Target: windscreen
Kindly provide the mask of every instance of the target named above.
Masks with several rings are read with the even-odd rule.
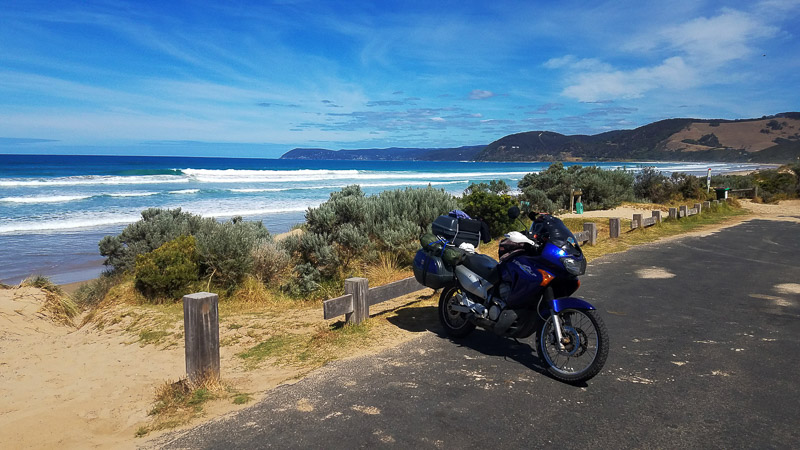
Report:
[[[542,235],[545,238],[551,241],[558,242],[560,246],[563,243],[569,243],[574,245],[576,241],[572,233],[560,219],[548,215],[546,216],[543,215],[534,222],[531,227],[531,232]]]

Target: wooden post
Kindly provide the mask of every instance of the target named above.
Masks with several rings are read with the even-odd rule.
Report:
[[[681,218],[688,217],[687,210],[687,206],[685,205],[681,205],[680,207],[680,211],[679,218]]]
[[[631,229],[640,228],[642,228],[642,214],[633,214],[633,217],[631,225]]]
[[[759,197],[758,196],[758,185],[755,185],[753,189],[753,198]]]
[[[710,205],[712,204],[708,201],[704,201],[702,205],[702,209],[707,211],[710,210]]]
[[[589,245],[595,245],[597,238],[597,225],[594,223],[584,223],[583,228],[584,232],[589,232],[589,239],[588,241]]]
[[[678,213],[677,208],[676,208],[673,207],[669,208],[669,218],[672,219],[677,219],[678,217]]]
[[[183,296],[186,370],[189,381],[198,381],[208,377],[219,379],[220,373],[218,303],[218,295],[206,292],[202,292]]]
[[[349,278],[345,280],[345,294],[351,294],[353,297],[353,312],[345,315],[347,324],[360,324],[369,317],[368,284],[368,279],[364,278]]]
[[[620,220],[619,218],[610,218],[609,220],[610,238],[619,238],[621,229]]]
[[[702,207],[701,203],[696,203],[695,202],[694,207],[697,211],[697,214],[700,214],[702,210]]]
[[[661,223],[662,221],[662,211],[660,210],[653,210],[652,213],[652,217],[655,219],[656,223]]]

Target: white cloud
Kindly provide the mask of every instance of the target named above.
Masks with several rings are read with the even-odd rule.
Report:
[[[677,51],[693,62],[716,65],[748,56],[754,51],[753,44],[757,39],[774,36],[778,32],[777,28],[762,22],[757,16],[739,11],[726,9],[716,16],[708,18],[704,17],[697,18],[684,23],[667,27],[657,32],[636,40],[638,46],[644,50],[656,50]]]
[[[548,59],[543,65],[545,68],[556,69],[566,68],[572,70],[608,71],[612,70],[611,66],[595,58],[589,58],[579,59],[573,55],[564,55],[566,56]]]
[[[573,84],[564,89],[563,94],[583,102],[594,102],[611,98],[635,98],[640,97],[649,90],[665,87],[680,89],[694,86],[697,82],[697,76],[694,69],[686,65],[683,59],[679,57],[674,57],[666,60],[658,66],[638,69],[631,71],[594,72],[584,73],[576,76]]]
[[[680,23],[649,31],[646,35],[635,38],[623,50],[652,56],[663,55],[663,60],[659,64],[625,70],[615,69],[610,65],[594,58],[579,59],[572,55],[549,59],[543,66],[547,68],[568,70],[571,74],[567,76],[568,86],[562,91],[563,95],[585,102],[613,99],[635,98],[643,96],[646,92],[659,89],[684,90],[706,84],[712,84],[721,79],[720,72],[730,63],[747,57],[753,54],[759,41],[776,35],[780,29],[766,23],[756,15],[730,9],[723,9],[715,17],[699,17]]]
[[[492,92],[487,90],[474,89],[476,90],[471,91],[469,95],[469,98],[473,100],[477,100],[490,98],[496,95]]]

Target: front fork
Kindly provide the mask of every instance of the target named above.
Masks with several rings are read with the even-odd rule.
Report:
[[[558,349],[562,351],[566,349],[563,343],[563,337],[560,318],[557,313],[553,310],[551,310],[551,315],[553,322],[555,330]]]
[[[554,309],[551,308],[550,311],[551,317],[553,321],[554,326],[556,335],[556,343],[559,350],[564,351],[565,347],[563,343],[563,336],[560,318]],[[546,304],[552,305],[552,302],[554,298],[554,295],[552,287],[548,286],[545,290],[543,294],[543,300],[547,302]]]

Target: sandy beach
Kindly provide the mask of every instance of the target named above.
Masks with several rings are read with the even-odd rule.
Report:
[[[136,431],[148,421],[148,411],[152,408],[155,388],[168,381],[175,381],[184,375],[184,352],[182,342],[182,323],[178,316],[172,317],[172,337],[161,343],[143,343],[132,325],[139,320],[146,320],[135,306],[118,306],[99,312],[106,318],[104,327],[89,325],[79,328],[58,324],[41,308],[46,294],[35,288],[0,289],[0,442],[3,448],[132,448],[143,445],[158,434],[154,432],[143,438],[135,438]],[[249,371],[235,354],[261,341],[266,333],[277,328],[310,329],[325,323],[318,308],[309,307],[288,311],[269,311],[257,314],[224,315],[220,325],[221,350],[223,378],[244,392],[252,393],[255,400],[266,395],[271,388],[302,375],[301,370],[267,364]],[[763,219],[800,221],[800,199],[773,205],[742,203],[755,214],[740,220]],[[207,409],[207,419],[248,406],[237,406],[228,400],[213,402]],[[362,351],[368,352],[412,338],[413,332],[397,329],[389,338]],[[586,213],[596,217],[630,217],[638,209],[626,207],[611,211]],[[406,298],[387,303],[388,308],[414,300]]]

